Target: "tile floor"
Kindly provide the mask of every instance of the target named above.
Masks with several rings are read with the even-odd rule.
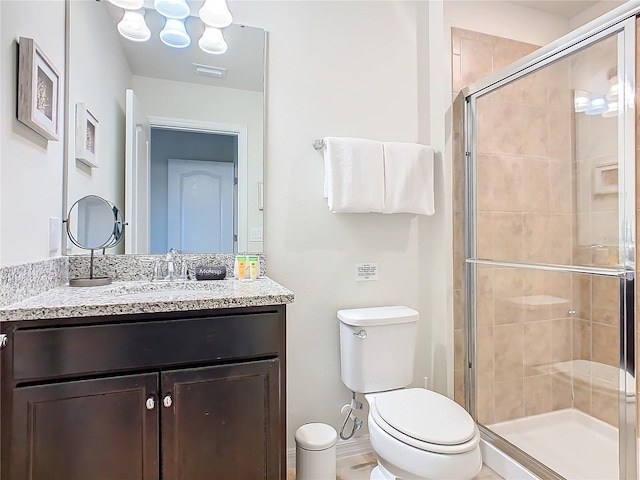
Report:
[[[375,457],[373,453],[356,455],[339,459],[337,463],[337,480],[369,480],[369,476],[376,464]],[[503,479],[487,466],[483,466],[481,472],[472,480],[501,480]],[[287,480],[295,480],[295,469],[292,468],[287,471]]]

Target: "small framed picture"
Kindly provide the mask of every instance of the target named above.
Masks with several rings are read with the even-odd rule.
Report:
[[[28,126],[46,139],[57,141],[59,137],[59,120],[60,75],[52,63],[31,38],[19,37],[18,88],[18,101],[17,110],[18,120]]]
[[[76,120],[75,143],[75,155],[76,159],[91,167],[95,168],[99,167],[96,156],[96,146],[98,131],[98,119],[86,107],[85,103],[79,102],[76,105]]]

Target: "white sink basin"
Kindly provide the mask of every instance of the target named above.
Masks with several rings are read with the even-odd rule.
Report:
[[[209,293],[219,291],[228,288],[228,282],[223,281],[209,281],[205,282],[187,281],[157,282],[143,282],[138,284],[123,286],[113,289],[110,293],[117,297],[129,300],[146,300],[153,299],[162,300],[168,297],[195,298],[205,293]]]
[[[133,301],[139,300],[140,301],[156,300],[160,301],[175,297],[178,297],[182,299],[191,297],[196,298],[202,295],[204,291],[202,290],[186,290],[160,290],[141,292],[124,293],[118,294],[118,298],[122,298]]]

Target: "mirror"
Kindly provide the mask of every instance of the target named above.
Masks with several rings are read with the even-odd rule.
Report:
[[[192,39],[190,48],[174,49],[161,43],[158,34],[164,26],[164,19],[151,8],[145,8],[145,19],[151,31],[151,39],[146,42],[134,42],[121,37],[116,27],[124,12],[107,1],[68,0],[68,105],[66,199],[73,199],[92,194],[111,199],[123,207],[128,224],[125,240],[114,253],[166,253],[172,248],[191,253],[263,252],[263,216],[262,203],[263,179],[265,31],[259,28],[233,24],[222,31],[229,48],[224,55],[206,54],[197,46],[203,28],[199,18],[190,15],[184,24]],[[86,142],[85,130],[90,131],[93,150],[90,162],[77,153]],[[200,10],[203,0],[187,0],[192,12]],[[69,244],[68,253],[74,253],[76,246]]]
[[[75,202],[70,209],[67,217],[64,221],[66,225],[66,231],[71,242],[79,248],[91,251],[90,271],[88,278],[78,278],[70,280],[70,286],[93,286],[110,284],[112,280],[108,277],[94,277],[93,270],[94,251],[114,247],[118,245],[124,237],[125,224],[121,213],[117,207],[108,201],[98,196],[88,195]]]

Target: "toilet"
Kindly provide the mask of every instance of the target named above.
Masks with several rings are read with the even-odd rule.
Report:
[[[468,412],[448,397],[422,388],[404,388],[413,382],[415,342],[419,312],[401,305],[381,307],[340,310],[337,315],[340,323],[341,374],[343,383],[353,392],[364,394],[369,406],[368,425],[371,444],[379,462],[371,474],[371,480],[420,480],[469,480],[478,474],[482,466],[479,429]]]

